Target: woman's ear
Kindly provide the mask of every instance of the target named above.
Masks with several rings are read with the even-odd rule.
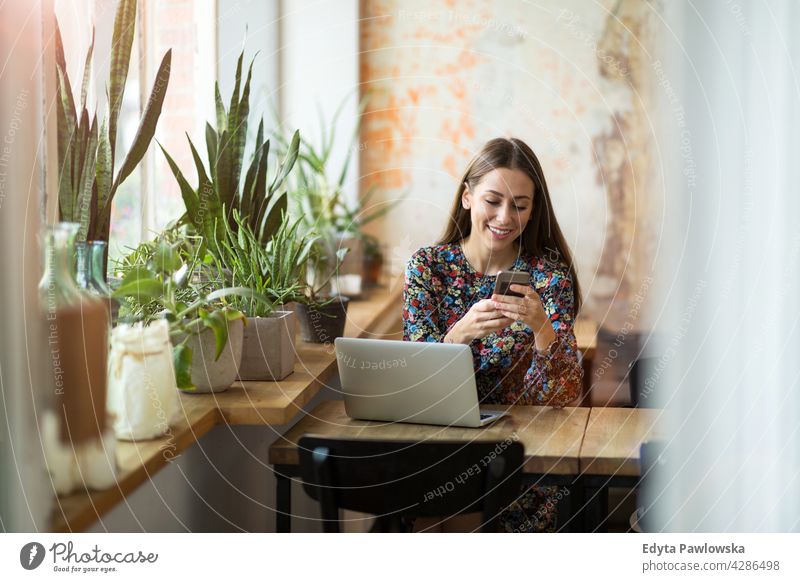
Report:
[[[470,197],[471,199],[471,192],[468,185],[465,181],[464,185],[464,189],[462,193],[461,201],[463,209],[469,210],[471,202]]]

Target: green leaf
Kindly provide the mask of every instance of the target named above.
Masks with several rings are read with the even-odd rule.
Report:
[[[81,109],[86,109],[86,102],[89,84],[91,77],[91,70],[93,51],[95,39],[95,31],[93,26],[90,45],[85,60],[84,71],[81,88]]]
[[[298,156],[300,137],[299,130],[296,130],[293,136],[285,158],[278,171],[270,187],[270,193],[271,193],[278,189],[285,179],[286,177],[293,167],[296,161]]]
[[[250,217],[253,213],[258,203],[257,192],[265,192],[266,182],[267,163],[269,152],[270,143],[269,140],[263,143],[257,142],[257,148],[254,154],[252,162],[246,174],[244,185],[241,191],[239,205],[240,210],[243,216]],[[261,135],[262,126],[260,123],[259,130],[259,135]]]
[[[227,128],[227,116],[220,92],[218,82],[215,82],[215,100],[217,123],[217,133],[222,134]]]
[[[162,241],[158,245],[151,261],[151,267],[156,273],[167,274],[174,272],[181,267],[182,263],[179,255],[171,245]]]
[[[111,145],[112,161],[115,154],[115,150],[117,130],[117,123],[123,99],[129,67],[131,53],[135,30],[137,0],[119,0],[115,17],[112,38],[111,58],[109,80],[109,140]]]
[[[203,232],[203,221],[198,197],[196,192],[189,184],[174,160],[160,143],[157,142],[167,160],[169,166],[178,183],[187,212],[187,216],[190,222],[198,232]]]
[[[205,327],[209,329],[213,332],[215,339],[215,345],[216,351],[214,360],[217,361],[221,355],[224,349],[228,339],[228,331],[227,318],[222,310],[213,311],[209,313],[201,309],[198,313]]]
[[[204,185],[210,185],[211,183],[199,154],[187,132],[186,135],[197,171],[199,182],[199,196],[202,196],[204,192]]]
[[[82,242],[87,240],[87,236],[91,225],[93,215],[92,210],[93,185],[95,176],[97,149],[97,121],[95,116],[90,127],[85,149],[82,153],[83,157],[83,164],[78,192],[77,207],[73,211],[77,216],[80,226],[77,236],[77,240]]]
[[[231,191],[235,196],[239,189],[239,185],[243,163],[245,144],[247,136],[249,109],[249,99],[252,74],[253,61],[252,60],[248,70],[247,78],[243,89],[241,99],[237,107],[236,112],[237,123],[233,138],[232,148]]]
[[[77,142],[77,120],[75,116],[74,105],[71,99],[71,91],[67,76],[61,69],[57,67],[58,85],[58,101],[57,105],[59,154],[59,208],[62,220],[69,221],[75,221],[75,200],[76,196],[74,160],[76,156]]]
[[[205,133],[210,176],[212,181],[216,181],[216,169],[218,154],[218,136],[216,132],[210,124],[206,122],[206,128]]]
[[[161,113],[169,82],[171,61],[171,48],[164,56],[157,72],[153,86],[136,134],[126,157],[111,189],[111,193],[107,203],[110,203],[114,193],[140,162],[145,154],[155,133],[156,126]]]
[[[188,391],[192,391],[196,390],[196,386],[192,383],[191,372],[193,356],[191,348],[183,342],[173,347],[173,362],[175,373],[177,387],[181,390]]]
[[[113,178],[111,147],[109,140],[107,120],[103,119],[100,130],[98,141],[96,161],[96,170],[95,174],[97,195],[97,206],[103,214],[110,215],[110,206],[108,203],[111,193],[111,189]]]
[[[113,292],[112,296],[116,298],[131,298],[139,302],[147,302],[161,298],[163,295],[164,290],[162,282],[154,277],[139,277],[131,278],[129,273],[117,289]]]
[[[282,221],[282,215],[287,211],[288,205],[288,199],[285,193],[278,195],[273,195],[270,199],[258,230],[258,239],[264,243],[268,242]]]
[[[227,129],[231,134],[235,134],[237,130],[239,119],[238,110],[240,95],[241,76],[244,53],[243,50],[238,57],[235,75],[235,84],[231,95],[230,104],[228,112],[228,116]]]

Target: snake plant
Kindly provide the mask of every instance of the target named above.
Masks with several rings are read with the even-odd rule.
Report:
[[[187,137],[198,175],[198,187],[192,187],[168,152],[160,146],[180,188],[186,211],[182,221],[191,225],[197,233],[202,235],[211,253],[219,257],[218,243],[225,238],[226,225],[235,231],[239,228],[233,214],[237,213],[262,244],[266,244],[280,226],[287,206],[286,193],[280,189],[296,161],[299,147],[299,132],[295,132],[285,151],[285,156],[272,177],[268,181],[268,158],[270,151],[270,140],[264,140],[263,118],[259,123],[253,155],[244,173],[244,154],[247,140],[250,88],[253,64],[251,60],[245,83],[241,84],[243,56],[242,52],[238,58],[234,87],[227,111],[221,97],[218,83],[215,84],[216,127],[206,123],[205,135],[208,172],[191,138]]]
[[[109,241],[111,208],[114,196],[120,186],[142,160],[154,135],[169,82],[171,61],[171,49],[166,52],[157,71],[155,80],[132,144],[120,167],[115,174],[118,124],[128,74],[136,21],[137,0],[120,0],[115,14],[107,89],[108,111],[99,124],[97,107],[91,117],[87,105],[87,97],[91,73],[94,49],[94,33],[85,59],[78,109],[67,70],[62,38],[57,20],[55,24],[55,43],[57,82],[57,131],[59,178],[59,214],[61,220],[79,223],[78,241],[93,240]]]

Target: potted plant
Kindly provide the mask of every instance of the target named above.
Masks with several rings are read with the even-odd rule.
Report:
[[[109,79],[107,84],[108,98],[108,110],[98,127],[98,110],[90,115],[86,103],[91,75],[94,45],[94,35],[85,60],[84,72],[81,84],[79,109],[76,104],[67,70],[63,44],[57,21],[55,27],[55,46],[57,79],[56,102],[59,180],[58,201],[60,221],[80,223],[77,241],[95,240],[108,242],[112,202],[119,187],[142,160],[153,137],[165,97],[170,75],[171,50],[166,52],[157,71],[155,80],[132,144],[120,167],[116,171],[117,137],[118,124],[128,73],[137,13],[137,0],[120,0],[117,5],[111,46]]]
[[[322,119],[322,145],[314,146],[306,139],[301,144],[295,171],[291,177],[290,191],[295,214],[302,218],[307,229],[316,232],[320,238],[319,245],[322,253],[316,266],[321,272],[311,274],[311,279],[330,281],[330,294],[342,293],[357,298],[362,292],[364,273],[364,262],[367,257],[380,261],[380,247],[375,239],[364,233],[364,226],[392,210],[403,197],[374,209],[368,204],[378,190],[376,186],[371,186],[360,199],[350,202],[344,192],[344,188],[353,153],[362,149],[357,142],[360,129],[360,120],[367,103],[367,95],[359,103],[356,122],[344,162],[335,177],[330,167],[330,161],[337,138],[335,127],[346,103],[346,99],[338,106],[328,129]],[[283,136],[276,134],[279,149],[287,152],[291,142]],[[341,249],[346,249],[345,259],[339,263],[333,256]]]
[[[346,322],[347,311],[350,300],[349,296],[337,294],[332,295],[328,292],[330,288],[328,280],[336,274],[349,249],[343,248],[338,249],[331,257],[326,250],[318,245],[314,245],[309,254],[305,283],[306,295],[298,299],[296,309],[300,323],[302,339],[307,342],[328,344],[338,337],[343,336]],[[328,271],[327,279],[309,278],[309,274],[314,273],[318,274]]]
[[[281,307],[304,297],[303,274],[316,238],[299,232],[299,221],[290,222],[284,213],[280,225],[266,245],[262,244],[248,222],[234,209],[233,217],[236,230],[224,223],[224,238],[217,243],[218,271],[225,274],[226,282],[229,286],[250,288],[266,299],[269,303],[251,298],[231,297],[231,305],[245,314],[247,319],[244,335],[243,353],[239,376],[240,380],[280,380],[292,373],[296,357],[295,342],[296,319],[293,311]]]
[[[280,225],[288,204],[286,192],[281,189],[297,158],[300,139],[299,132],[295,132],[285,149],[283,160],[269,180],[268,173],[268,159],[270,151],[270,140],[264,140],[263,118],[259,123],[252,158],[247,166],[244,162],[248,127],[250,87],[253,63],[251,62],[244,85],[241,84],[243,53],[239,56],[235,76],[235,84],[228,109],[224,106],[217,83],[215,87],[216,112],[216,128],[207,123],[205,136],[208,159],[205,165],[191,139],[187,136],[198,177],[198,186],[192,187],[168,152],[159,144],[178,183],[186,210],[179,222],[188,226],[201,237],[209,252],[219,259],[218,242],[224,240],[226,227],[238,231],[239,226],[233,217],[235,211],[261,244],[266,244]]]
[[[141,246],[121,264],[122,280],[113,295],[123,302],[120,319],[148,322],[164,316],[169,323],[177,385],[179,389],[195,393],[224,391],[235,381],[241,357],[245,316],[229,304],[230,298],[235,297],[267,302],[266,298],[251,289],[242,287],[210,289],[219,286],[220,281],[213,278],[197,280],[192,276],[194,271],[203,265],[199,243],[191,244],[188,239],[176,238],[174,231],[161,239]],[[171,237],[175,242],[167,242]]]

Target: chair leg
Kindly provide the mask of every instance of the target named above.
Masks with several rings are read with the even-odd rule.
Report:
[[[482,524],[481,529],[481,533],[495,533],[498,531],[499,519],[499,513],[503,509],[498,502],[498,493],[497,488],[502,486],[500,480],[505,473],[505,458],[498,456],[493,459],[489,464],[486,472],[484,494],[484,507]]]
[[[312,455],[314,466],[315,479],[317,486],[321,512],[323,528],[324,533],[340,533],[338,509],[336,502],[334,490],[332,486],[333,481],[331,473],[331,468],[329,458],[330,451],[324,447],[319,447],[313,451]]]

